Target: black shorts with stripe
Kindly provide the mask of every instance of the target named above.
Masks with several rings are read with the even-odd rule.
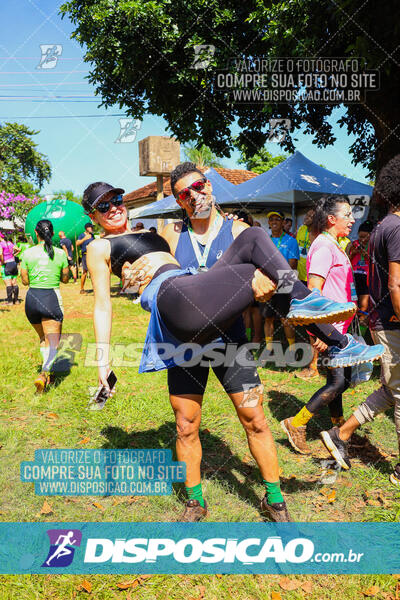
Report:
[[[25,301],[25,312],[28,319],[31,324],[37,324],[41,323],[42,319],[49,319],[61,322],[63,321],[63,308],[62,301],[59,289],[30,288],[27,293]]]

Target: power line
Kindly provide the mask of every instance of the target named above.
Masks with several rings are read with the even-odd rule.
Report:
[[[0,57],[0,60],[38,60],[41,58],[40,57],[36,55],[37,56],[25,57],[13,57],[15,56]],[[59,56],[57,57],[58,61],[77,61],[82,62],[82,58],[78,57],[74,58],[61,57]]]
[[[4,119],[4,120],[12,118],[13,119],[38,119],[45,118],[43,119],[58,118],[93,118],[98,117],[96,118],[113,117],[123,117],[130,118],[125,114],[105,114],[101,115],[70,115],[48,116],[22,116],[8,117],[0,116],[0,119]]]
[[[28,102],[35,103],[33,102],[48,103],[57,103],[62,104],[70,102],[87,103],[100,103],[100,99],[98,100],[90,100],[68,99],[32,99],[16,97],[17,98],[9,97],[4,98],[0,96],[0,102],[10,102],[10,100],[17,102]]]
[[[33,82],[27,83],[5,84],[0,84],[0,88],[12,88],[16,87],[37,86],[45,86],[52,85],[56,86],[67,85],[88,85],[88,81],[81,82],[77,82],[66,81],[62,82],[58,82],[40,83],[31,83]]]
[[[80,94],[66,93],[58,95],[49,91],[49,95],[19,95],[15,94],[9,95],[5,95],[1,94],[0,98],[7,99],[52,99],[73,98],[78,98],[95,99],[97,97],[89,94]],[[100,101],[100,97],[96,99]]]
[[[57,69],[38,69],[35,71],[11,71],[9,72],[0,70],[0,75],[11,75],[40,74],[41,71],[46,73],[46,77],[49,74],[54,74],[58,75],[61,74],[84,73],[89,73],[89,71],[87,70],[78,70],[64,71],[60,71]]]

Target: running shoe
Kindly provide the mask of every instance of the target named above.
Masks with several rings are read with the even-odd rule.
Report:
[[[261,502],[261,511],[262,515],[269,518],[273,522],[292,522],[292,520],[289,513],[285,502],[275,503],[269,504],[265,495]]]
[[[286,317],[290,324],[297,325],[317,323],[329,323],[343,321],[351,317],[356,311],[358,306],[353,302],[337,302],[322,296],[319,290],[314,290],[307,296],[300,300],[296,299],[292,299],[289,312]]]
[[[390,476],[390,482],[395,486],[399,488],[400,488],[400,463],[398,463],[395,467],[393,472]]]
[[[179,521],[188,522],[197,522],[201,520],[207,516],[207,503],[208,502],[204,501],[204,509],[200,504],[198,500],[194,499],[189,499],[185,505],[185,509],[182,515],[180,516]]]
[[[320,435],[324,444],[334,458],[337,462],[343,469],[348,470],[352,467],[348,456],[348,450],[349,442],[346,442],[340,439],[339,434],[339,428],[335,426],[328,431],[322,431]]]
[[[34,384],[36,388],[37,393],[43,393],[46,388],[50,381],[50,380],[49,376],[45,373],[40,373],[36,378],[34,382]]]
[[[371,362],[381,357],[384,352],[384,346],[381,344],[371,346],[358,342],[351,334],[345,334],[348,339],[348,343],[343,349],[336,346],[332,346],[328,350],[329,367],[336,368],[351,366],[367,362]]]
[[[312,453],[306,441],[306,426],[299,426],[297,427],[292,425],[293,417],[281,421],[280,424],[282,429],[286,434],[290,443],[295,450],[300,453],[306,455]]]

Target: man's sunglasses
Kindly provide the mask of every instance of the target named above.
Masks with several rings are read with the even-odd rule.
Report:
[[[115,196],[109,200],[100,202],[96,204],[94,208],[103,214],[107,213],[112,205],[116,206],[117,207],[121,206],[123,203],[123,199],[122,195],[117,195],[119,196]]]
[[[180,191],[177,195],[178,197],[181,201],[185,201],[189,199],[191,195],[191,190],[196,191],[194,192],[199,192],[203,190],[207,182],[207,178],[203,178],[194,182],[194,183]]]

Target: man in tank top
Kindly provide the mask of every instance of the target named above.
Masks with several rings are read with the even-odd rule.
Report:
[[[203,397],[207,383],[210,366],[231,399],[247,435],[250,450],[258,465],[265,485],[266,494],[261,507],[271,520],[287,520],[287,511],[279,486],[279,468],[273,439],[266,422],[262,406],[263,398],[263,389],[252,354],[246,351],[247,366],[242,366],[234,359],[226,365],[214,366],[206,359],[196,366],[177,366],[168,370],[168,381],[170,400],[175,416],[177,427],[177,459],[186,462],[187,468],[186,490],[189,498],[181,517],[182,521],[198,521],[207,514],[207,506],[202,492],[200,469],[202,451],[199,435]],[[182,267],[193,267],[199,270],[207,270],[219,259],[232,242],[248,225],[240,221],[224,219],[215,204],[211,183],[193,163],[183,163],[176,168],[171,175],[172,190],[185,215],[183,220],[166,226],[161,234],[168,242],[172,253]],[[226,344],[236,344],[238,348],[247,342],[243,320],[241,316],[221,339]]]

